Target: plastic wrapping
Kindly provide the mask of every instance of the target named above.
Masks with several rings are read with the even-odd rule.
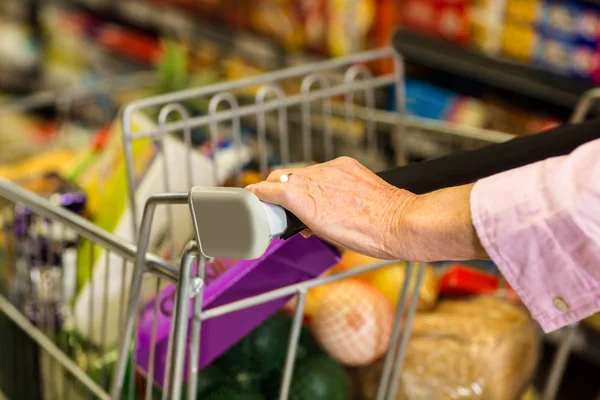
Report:
[[[446,300],[441,302],[434,312],[417,314],[414,321],[413,332],[408,347],[397,400],[517,400],[523,395],[535,370],[539,349],[537,334],[532,320],[524,309],[498,298],[487,296],[461,300]],[[378,363],[365,369],[360,375],[362,391],[365,399],[374,399],[383,363]]]

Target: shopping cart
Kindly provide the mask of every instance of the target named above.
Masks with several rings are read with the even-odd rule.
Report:
[[[279,398],[287,399],[292,379],[307,289],[390,266],[394,262],[380,262],[328,276],[312,279],[206,310],[202,309],[205,266],[210,257],[230,255],[214,253],[202,240],[187,240],[193,237],[206,237],[206,227],[192,225],[193,199],[204,190],[195,186],[198,179],[208,179],[218,186],[227,175],[215,154],[214,166],[209,172],[199,171],[190,151],[194,130],[208,131],[214,150],[218,148],[218,136],[224,131],[233,138],[233,147],[242,152],[242,127],[248,124],[256,130],[259,168],[264,177],[268,171],[268,145],[275,142],[282,165],[300,161],[323,161],[343,154],[339,149],[365,148],[361,156],[378,153],[382,130],[396,149],[396,162],[405,162],[410,149],[405,139],[408,133],[441,138],[446,150],[462,146],[468,148],[510,139],[512,135],[410,118],[403,114],[403,61],[391,50],[383,49],[244,79],[137,101],[123,110],[123,146],[127,168],[131,231],[136,244],[110,234],[84,219],[7,181],[0,180],[4,233],[4,259],[13,273],[0,300],[4,326],[10,326],[11,338],[2,341],[2,389],[12,398],[135,398],[135,388],[145,387],[145,398],[153,398],[157,327],[153,325],[148,367],[141,384],[130,374],[137,362],[135,333],[140,322],[140,313],[147,309],[143,294],[157,298],[166,283],[175,283],[174,301],[166,355],[162,398],[196,398],[196,375],[199,363],[201,328],[206,321],[275,300],[295,296],[296,303],[285,361]],[[87,241],[91,260],[96,252],[104,254],[95,269],[105,271],[101,280],[94,279],[92,268],[88,267],[91,297],[100,292],[101,301],[89,301],[85,324],[59,300],[65,284],[52,281],[53,248],[67,248]],[[396,398],[413,319],[416,313],[418,289],[409,296],[409,279],[416,273],[416,288],[422,281],[425,264],[408,264],[377,395],[377,400]],[[163,159],[156,193],[146,198],[140,197],[134,147],[137,141],[150,139],[157,144],[157,159]],[[36,305],[37,319],[25,314],[9,296],[23,266],[22,259],[35,260],[42,278]],[[570,338],[565,336],[544,399],[552,399],[556,393],[569,352]],[[169,136],[180,137],[186,146],[182,166],[176,173],[177,183],[167,168],[174,163],[164,143]],[[157,116],[157,127],[134,131],[131,124],[136,115],[145,109]],[[397,110],[393,112],[376,109],[379,91],[391,88],[395,92]],[[17,217],[24,207],[30,220],[39,225],[33,238],[23,239]],[[392,60],[396,66],[393,74],[372,75],[367,67],[370,62]],[[165,257],[161,258],[149,252],[158,227],[163,241],[172,242]],[[173,226],[174,215],[185,215],[193,232],[182,242],[180,226]],[[572,120],[581,120],[599,92],[590,92]],[[204,100],[206,113],[194,116],[186,107],[190,100]],[[31,350],[27,356],[17,357],[13,351],[25,341]],[[84,331],[93,339],[86,341],[66,332]],[[239,163],[228,170],[241,184]],[[156,301],[150,311],[156,321],[161,305]],[[58,268],[69,269],[68,262],[58,257]],[[232,250],[244,250],[244,243],[232,244]],[[112,344],[110,331],[117,332],[117,344]],[[111,298],[115,286],[119,288],[117,301]],[[243,195],[230,188],[222,190],[237,196]],[[290,134],[291,125],[300,134]],[[315,137],[319,137],[320,146],[315,146]],[[32,362],[22,363],[28,356]],[[176,192],[182,184],[186,189]]]

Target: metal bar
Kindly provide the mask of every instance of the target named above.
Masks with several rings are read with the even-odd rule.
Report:
[[[173,343],[175,328],[175,319],[171,314],[169,332],[167,347],[167,352],[165,360],[171,360],[173,351]],[[167,362],[165,368],[164,378],[163,385],[163,390],[161,400],[168,400],[168,398],[170,383],[169,379],[171,374],[172,364],[171,362]],[[173,310],[177,309],[177,296],[174,300]]]
[[[180,280],[177,285],[177,302],[174,316],[175,322],[175,327],[173,343],[173,350],[169,395],[169,399],[179,399],[181,395],[185,354],[187,329],[190,297],[190,290],[191,276],[197,253],[192,251],[184,253],[183,257]]]
[[[393,365],[390,386],[387,399],[392,400],[397,399],[397,393],[399,389],[399,384],[406,354],[408,345],[408,341],[410,337],[412,329],[412,325],[416,312],[417,307],[419,300],[420,288],[426,267],[426,263],[419,263],[416,281],[404,328],[397,357]]]
[[[410,129],[428,131],[437,134],[451,135],[468,139],[472,139],[484,141],[491,143],[501,143],[515,138],[515,135],[502,132],[441,121],[417,117],[403,115],[397,112],[386,111],[377,109],[370,110],[366,107],[358,106],[353,106],[353,114],[357,117],[364,120],[372,119],[376,122],[384,124],[400,126]],[[344,106],[334,104],[332,108],[333,115],[344,116],[345,112]]]
[[[430,119],[409,116],[396,112],[375,109],[354,105],[351,110],[354,116],[366,121],[373,121],[383,124],[392,125],[399,129],[410,129],[471,139],[479,140],[491,143],[499,143],[514,139],[516,135],[506,133],[498,131]],[[224,111],[212,116],[202,116],[190,119],[186,122],[176,122],[159,129],[147,130],[136,134],[136,138],[149,137],[155,137],[165,130],[169,132],[175,132],[185,128],[192,128],[209,124],[213,121],[224,121],[236,117],[248,117],[258,113],[276,110],[283,106],[297,105],[318,100],[327,100],[332,95],[339,95],[351,90],[364,89],[367,84],[363,82],[358,82],[342,86],[335,86],[332,90],[328,87],[312,90],[308,93],[291,96],[282,101],[273,100],[266,102],[262,105],[257,104],[240,107],[240,111],[236,113],[231,111]],[[331,102],[331,115],[343,117],[346,111],[345,106]],[[382,80],[383,84],[390,84],[395,81],[386,77],[375,79]],[[404,131],[397,134],[403,135]]]
[[[156,339],[158,324],[159,301],[158,301],[160,293],[160,279],[156,278],[155,284],[154,303],[153,311],[154,319],[152,325],[152,330],[150,346],[150,352],[148,364],[148,368],[146,380],[145,391],[146,389],[145,398],[147,400],[152,400],[152,390],[154,375],[154,370],[156,347]]]
[[[229,313],[237,311],[268,302],[273,300],[292,295],[302,290],[307,290],[314,287],[330,283],[371,271],[398,263],[398,260],[392,261],[383,261],[374,263],[364,266],[324,277],[314,279],[288,286],[227,304],[209,310],[202,313],[202,319],[203,321]]]
[[[239,103],[236,97],[232,93],[224,92],[216,95],[210,100],[209,107],[209,114],[211,117],[218,114],[218,107],[221,102],[226,102],[234,114],[239,108]],[[211,151],[214,164],[213,167],[215,184],[220,183],[219,164],[216,157],[218,152],[218,121],[212,120],[210,124]],[[242,146],[241,129],[241,123],[239,117],[232,118],[232,135],[234,139],[234,145],[240,159],[242,158],[241,151]],[[242,164],[240,161],[240,165],[236,168],[238,173],[236,175],[238,186],[241,186],[241,172]]]
[[[265,104],[266,97],[269,93],[273,93],[275,96],[275,101],[281,105],[278,108],[278,127],[280,143],[280,154],[282,165],[287,166],[289,163],[289,150],[288,141],[289,143],[288,126],[287,109],[284,105],[282,100],[286,98],[286,94],[280,86],[273,84],[265,84],[258,89],[256,97],[256,104],[261,105]],[[264,130],[265,109],[260,108],[256,116],[262,120],[262,124],[257,124]],[[233,121],[239,121],[239,117],[238,117]],[[262,132],[261,136],[264,136],[264,132]]]
[[[367,62],[382,58],[394,56],[394,51],[390,48],[385,48],[329,60],[285,69],[259,76],[251,77],[234,81],[230,81],[206,87],[191,89],[170,94],[158,96],[137,101],[126,107],[124,111],[124,118],[129,119],[132,113],[141,109],[168,103],[179,102],[194,98],[210,95],[220,92],[231,91],[243,88],[301,76],[316,72],[320,72],[326,70],[330,70],[361,62]]]
[[[561,383],[568,359],[570,355],[574,338],[578,328],[578,323],[574,323],[564,328],[564,336],[560,343],[558,350],[553,362],[549,376],[544,389],[543,400],[554,400],[558,392]]]
[[[298,296],[296,304],[296,309],[294,315],[292,327],[289,339],[288,347],[285,364],[284,372],[281,385],[279,400],[287,400],[289,395],[289,391],[292,379],[298,344],[302,326],[302,322],[306,300],[307,291],[303,289],[298,291]]]
[[[81,370],[79,366],[65,355],[47,336],[25,318],[18,309],[15,308],[4,296],[0,295],[0,310],[5,314],[43,349],[52,357],[56,360],[77,380],[99,399],[111,400],[106,392]]]
[[[119,351],[120,360],[116,369],[111,386],[111,395],[115,400],[121,392],[126,369],[127,356],[134,332],[134,327],[136,319],[136,312],[142,285],[142,281],[145,268],[145,254],[148,249],[153,218],[157,205],[162,204],[186,204],[188,201],[188,193],[167,193],[165,194],[155,194],[148,199],[145,205],[140,230],[132,280],[130,294],[121,345]]]
[[[304,155],[304,160],[308,162],[312,161],[313,157],[312,144],[312,123],[310,115],[310,102],[306,101],[301,104],[303,145]],[[333,159],[333,139],[331,123],[331,98],[322,99],[322,115],[324,122],[324,141],[323,146],[326,159]],[[310,93],[313,84],[317,82],[321,88],[326,88],[330,86],[329,80],[323,74],[312,74],[303,79],[301,86],[301,93]]]
[[[396,357],[397,349],[401,336],[402,318],[404,314],[410,281],[412,277],[413,263],[409,263],[405,270],[405,280],[402,287],[394,321],[393,329],[390,338],[390,340],[378,389],[376,397],[377,400],[384,400],[388,390],[394,362]]]
[[[597,88],[586,91],[576,104],[575,109],[570,119],[570,123],[578,123],[583,121],[595,102],[600,98],[600,88]]]
[[[0,177],[0,196],[14,203],[19,203],[24,205],[29,208],[34,212],[42,216],[64,224],[76,232],[81,236],[123,257],[133,261],[136,257],[137,249],[135,245],[106,231],[89,221],[65,209],[55,205],[48,200],[28,191],[17,185],[7,180]],[[157,256],[143,253],[144,261],[154,272],[158,273],[171,280],[176,280],[178,277],[178,269]],[[184,194],[172,194],[182,196]]]
[[[403,59],[399,54],[395,54],[393,62],[394,64],[395,92],[395,98],[396,102],[395,107],[396,114],[401,115],[405,115],[406,105],[405,71]],[[406,132],[402,125],[398,124],[394,129],[393,136],[394,144],[396,155],[395,157],[397,166],[406,165],[407,160]]]
[[[201,316],[203,303],[204,283],[205,269],[207,260],[204,256],[199,256],[200,252],[196,245],[198,260],[198,269],[196,275],[194,287],[198,291],[195,294],[193,308],[193,316],[190,343],[190,351],[188,371],[188,390],[187,395],[188,400],[195,400],[197,397],[197,381],[196,377],[198,372],[200,344],[201,326]]]
[[[174,132],[179,131],[187,127],[194,128],[235,118],[245,117],[254,115],[260,112],[267,112],[282,108],[301,104],[303,102],[323,99],[343,94],[347,92],[379,87],[394,83],[394,79],[392,75],[387,75],[375,78],[367,82],[362,81],[353,83],[348,83],[326,88],[322,88],[314,90],[309,93],[303,93],[287,97],[284,99],[278,99],[269,101],[262,104],[247,105],[239,108],[239,111],[224,111],[214,115],[208,115],[191,118],[185,122],[176,122],[169,124],[163,128],[149,129],[136,133],[134,137],[130,137],[126,138],[126,142],[130,142],[133,138],[140,138],[155,137],[165,132]],[[124,121],[124,128],[131,124],[131,118]]]

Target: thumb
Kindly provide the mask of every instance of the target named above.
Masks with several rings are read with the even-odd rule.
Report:
[[[286,208],[287,204],[288,195],[289,187],[286,188],[286,185],[278,182],[272,182],[264,181],[259,183],[247,186],[246,189],[250,191],[258,197],[261,201],[281,206]]]

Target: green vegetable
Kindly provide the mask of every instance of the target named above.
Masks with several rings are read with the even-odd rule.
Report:
[[[281,311],[268,319],[243,339],[226,352],[218,361],[219,365],[229,372],[263,376],[272,370],[280,368],[284,365],[292,322],[290,317]]]
[[[200,397],[199,400],[267,400],[263,395],[258,392],[246,389],[240,388],[223,386],[215,389],[203,397]]]
[[[197,381],[197,394],[199,395],[204,394],[213,388],[221,385],[230,383],[233,379],[225,373],[221,368],[213,364],[209,366],[204,369],[198,374]]]
[[[289,400],[348,400],[350,395],[349,380],[342,366],[325,354],[321,354],[308,357],[298,362],[293,375],[289,393]],[[279,371],[280,373],[274,374],[263,382],[263,392],[267,399],[277,399],[279,395],[281,379],[283,371]]]

